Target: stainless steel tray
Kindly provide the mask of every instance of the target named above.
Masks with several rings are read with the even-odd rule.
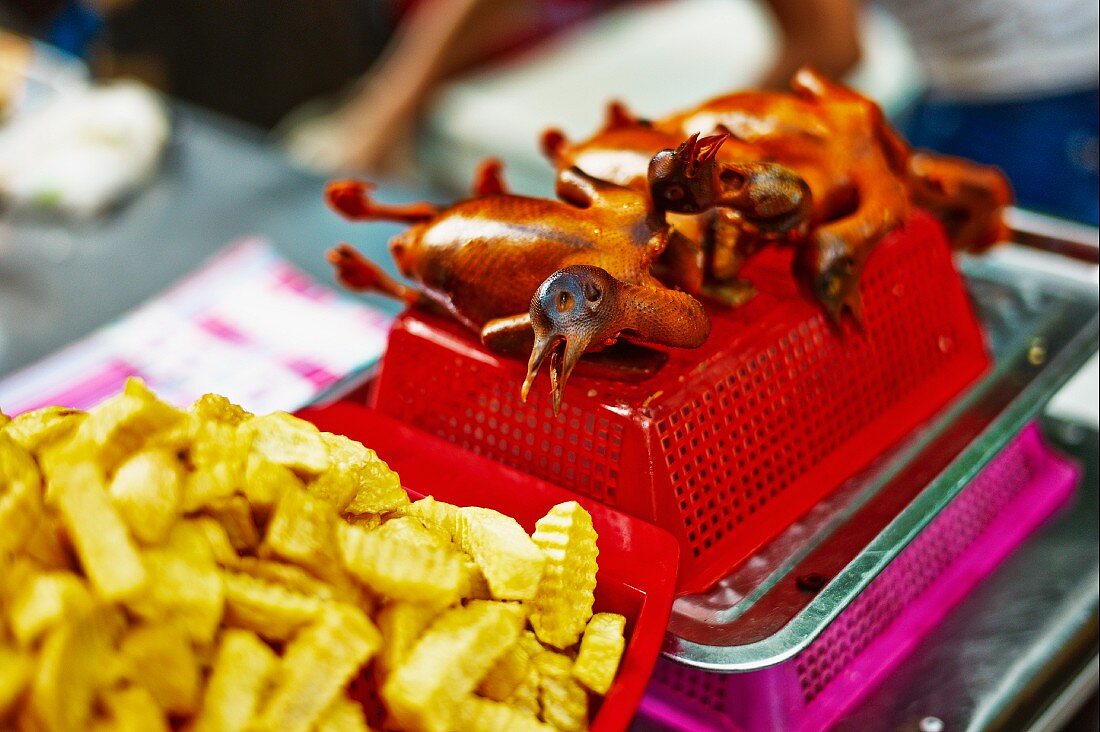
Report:
[[[961,265],[985,328],[995,367],[928,425],[843,486],[707,593],[680,598],[674,606],[663,654],[684,664],[719,672],[747,671],[780,663],[808,646],[830,623],[1036,414],[1098,348],[1100,326],[1096,283],[1079,275],[1084,266],[1065,258],[1066,253],[1088,262],[1096,262],[1096,230],[1063,225],[1021,213],[1012,217],[1017,241],[1026,242],[1030,248],[1009,245],[986,257],[963,257]]]

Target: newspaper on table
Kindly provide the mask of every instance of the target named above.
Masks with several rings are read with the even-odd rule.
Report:
[[[127,377],[138,376],[163,398],[183,407],[206,392],[224,394],[251,411],[293,410],[350,385],[376,364],[384,349],[392,316],[318,284],[283,258],[262,238],[247,238],[231,244],[177,284],[91,335],[0,381],[0,410],[11,416],[51,404],[84,409],[121,390]]]

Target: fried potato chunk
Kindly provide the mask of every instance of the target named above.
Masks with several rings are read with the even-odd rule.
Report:
[[[109,723],[104,726],[117,732],[167,732],[170,728],[164,712],[158,705],[152,694],[143,686],[129,686],[124,688],[111,690],[101,695],[100,699],[109,716]]]
[[[545,559],[539,549],[515,519],[492,510],[478,507],[463,507],[459,512],[457,542],[474,560],[482,572],[494,598],[504,600],[528,600],[534,598],[543,574]]]
[[[329,468],[330,462],[328,450],[320,432],[312,425],[283,412],[276,412],[249,420],[247,424],[253,435],[251,448],[268,460],[287,467],[302,475],[316,476]]]
[[[109,492],[114,506],[134,537],[146,544],[156,544],[163,541],[172,525],[180,515],[181,509],[183,474],[181,465],[175,456],[163,449],[139,451],[125,460],[116,471],[109,485]]]
[[[382,639],[377,629],[361,611],[349,606],[337,604],[326,607],[319,621],[300,632],[288,645],[277,671],[276,684],[254,724],[256,730],[269,730],[281,732],[308,732],[335,700],[347,683],[378,649]]]
[[[242,732],[255,715],[262,696],[278,665],[278,658],[270,647],[249,631],[228,629],[223,633],[193,732]]]
[[[532,539],[546,557],[546,567],[532,604],[530,623],[540,640],[558,648],[566,648],[576,643],[592,614],[597,567],[597,538],[590,515],[575,500],[554,506],[537,524]]]
[[[572,672],[574,677],[592,691],[601,695],[606,695],[614,679],[625,645],[624,633],[625,619],[622,615],[611,613],[596,613],[589,622],[583,635]]]
[[[587,729],[588,709],[588,698],[584,689],[572,676],[572,662],[568,657],[551,651],[546,651],[533,660],[540,678],[539,697],[543,720],[566,732],[574,732]]]
[[[496,701],[475,696],[470,696],[462,701],[459,714],[462,729],[468,732],[499,732],[505,730],[512,732],[554,732],[555,728],[539,721],[526,710]]]
[[[383,594],[396,599],[414,601],[437,605],[450,605],[459,598],[463,573],[462,561],[458,553],[450,549],[414,543],[400,536],[385,535],[382,529],[366,530],[343,523],[338,533],[341,554],[344,565],[354,576]]]
[[[382,696],[395,719],[407,729],[428,732],[444,732],[455,727],[456,706],[471,692],[496,661],[518,637],[524,622],[524,611],[514,604],[473,601],[467,605],[448,610],[433,623],[383,685]]]
[[[111,502],[101,475],[94,465],[84,462],[66,462],[55,467],[50,477],[55,502],[65,528],[72,541],[81,564],[97,594],[105,600],[120,600],[137,594],[145,584],[147,576],[136,546],[124,522]]]
[[[354,514],[391,512],[407,505],[409,501],[397,475],[373,451],[359,443],[342,436],[321,432],[321,438],[327,449],[329,458],[329,467],[309,484],[310,492],[328,501],[339,510]]]
[[[9,605],[9,623],[13,635],[18,643],[25,647],[31,645],[43,634],[48,632],[65,620],[90,613],[94,603],[90,592],[77,576],[68,572],[42,572],[22,581],[11,597]]]

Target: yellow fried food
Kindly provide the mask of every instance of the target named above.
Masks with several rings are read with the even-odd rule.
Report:
[[[66,620],[90,613],[93,607],[93,598],[86,587],[74,574],[67,572],[43,572],[23,579],[10,595],[8,621],[15,640],[24,647],[31,645],[42,635]]]
[[[536,596],[532,602],[531,625],[540,640],[558,648],[566,648],[576,643],[592,614],[597,566],[597,538],[590,515],[575,500],[554,506],[537,524],[532,539],[546,557],[546,565]]]
[[[127,602],[127,607],[138,616],[148,620],[173,620],[197,643],[210,643],[216,634],[224,611],[226,592],[224,580],[214,560],[212,550],[202,529],[189,522],[181,522],[173,528],[165,546],[152,548],[145,552],[144,559],[148,572],[155,580],[148,583],[143,592]]]
[[[277,671],[276,684],[256,720],[255,729],[276,732],[308,732],[351,679],[376,651],[382,640],[378,630],[360,610],[345,605],[336,604],[326,608],[318,622],[306,628],[289,643]]]
[[[456,541],[474,560],[482,572],[494,598],[505,600],[527,600],[535,597],[543,572],[544,558],[539,549],[515,519],[492,510],[478,507],[463,507],[459,512]]]
[[[586,513],[573,503],[554,508],[531,538],[514,519],[489,509],[456,506],[429,498],[410,504],[398,477],[372,450],[282,413],[257,418],[222,397],[208,394],[183,411],[159,401],[140,381],[130,380],[123,393],[86,412],[40,409],[0,425],[0,727],[50,732],[239,731],[363,732],[374,719],[388,730],[549,732],[584,728],[588,721],[587,690],[607,691],[622,653],[622,617],[603,614],[592,617],[588,575],[595,572],[595,537]],[[350,687],[364,706],[344,695]]]
[[[462,729],[468,732],[498,732],[505,730],[512,732],[554,732],[555,728],[539,721],[525,710],[492,700],[472,696],[462,700],[459,715]]]
[[[531,666],[531,657],[517,638],[516,643],[509,647],[481,681],[477,689],[478,694],[492,700],[503,701],[513,694],[528,676]]]
[[[362,708],[354,702],[344,697],[338,697],[324,711],[313,728],[314,732],[371,732],[365,722]]]
[[[317,475],[327,470],[330,464],[328,450],[317,427],[283,412],[277,412],[250,420],[247,424],[252,434],[252,449],[268,460],[287,467],[302,475]]]
[[[13,439],[28,451],[36,453],[54,443],[69,437],[88,415],[84,411],[53,406],[24,413],[11,420],[3,429]]]
[[[53,491],[53,497],[65,528],[73,543],[81,564],[97,593],[105,600],[117,600],[133,596],[141,590],[146,581],[146,572],[134,541],[121,517],[111,502],[99,470],[91,463],[65,462],[56,466],[49,477]]]
[[[398,476],[371,450],[344,436],[322,433],[321,437],[328,451],[329,467],[308,485],[310,492],[327,500],[339,510],[354,514],[372,513],[377,514],[394,511],[408,504],[409,500],[400,483]]]
[[[433,623],[383,685],[382,696],[395,719],[406,729],[428,732],[444,732],[455,727],[457,706],[474,688],[496,661],[518,637],[523,625],[524,614],[521,608],[513,604],[474,601],[447,611]]]
[[[144,687],[131,685],[123,688],[110,690],[100,696],[100,702],[109,716],[102,728],[120,732],[167,732],[170,728],[164,712],[148,690]]]
[[[44,640],[38,654],[38,662],[30,692],[29,711],[39,725],[50,732],[80,732],[85,729],[93,711],[93,703],[98,693],[112,684],[119,675],[121,664],[114,652],[115,644],[123,625],[123,616],[118,610],[104,607],[54,629]]]
[[[311,623],[318,617],[324,606],[324,602],[317,598],[291,591],[276,583],[241,573],[225,572],[223,576],[226,590],[226,605],[225,622],[229,626],[253,631],[265,638],[275,641],[288,640],[302,628]]]
[[[592,691],[603,696],[608,692],[618,667],[625,645],[624,633],[625,619],[622,615],[611,613],[596,613],[589,622],[584,632],[572,671],[574,677]]]
[[[339,566],[336,538],[337,514],[331,505],[303,490],[290,488],[284,491],[275,508],[259,551],[260,556],[271,556],[304,566],[320,578],[333,577]]]
[[[1,724],[30,681],[34,666],[34,660],[28,655],[0,644],[0,722]]]
[[[114,506],[135,538],[146,544],[156,544],[163,540],[181,512],[183,473],[181,465],[175,456],[163,449],[151,449],[138,452],[129,457],[118,467],[109,486],[109,492]]]
[[[253,633],[241,630],[228,629],[223,633],[193,732],[242,732],[255,715],[262,696],[278,664],[278,658],[273,650]]]
[[[587,728],[588,711],[587,706],[588,698],[584,689],[572,676],[572,661],[566,656],[547,650],[533,661],[540,677],[539,697],[543,720],[566,732],[573,732]]]
[[[400,537],[388,537],[381,534],[382,529],[368,530],[342,523],[338,534],[341,554],[344,565],[355,577],[389,597],[438,605],[450,605],[459,598],[463,573],[461,558],[454,550],[403,541]]]
[[[440,609],[429,604],[397,601],[388,604],[379,612],[376,620],[384,641],[383,645],[375,662],[379,671],[384,675],[389,673],[402,662],[409,651],[426,629],[439,614]]]

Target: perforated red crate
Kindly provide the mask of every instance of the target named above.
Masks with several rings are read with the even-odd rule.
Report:
[[[573,376],[560,415],[552,414],[545,375],[537,382],[526,405],[518,398],[526,364],[489,353],[464,328],[442,318],[408,311],[393,326],[375,397],[377,409],[469,449],[669,529],[681,544],[680,591],[701,591],[802,515],[805,511],[942,407],[989,366],[982,335],[939,224],[920,211],[906,225],[882,241],[868,260],[862,284],[866,321],[862,332],[849,322],[836,329],[798,290],[790,274],[790,250],[773,249],[756,258],[744,272],[759,292],[746,306],[733,310],[711,306],[712,334],[701,349],[676,351],[658,375],[637,384]]]
[[[620,732],[628,727],[650,676],[667,628],[674,592],[678,553],[674,538],[656,527],[512,469],[463,450],[373,410],[348,403],[338,403],[327,407],[303,410],[298,414],[323,430],[345,435],[369,446],[400,475],[404,488],[415,498],[428,494],[458,505],[474,505],[493,508],[517,519],[529,533],[534,530],[535,522],[557,503],[577,499],[591,514],[598,537],[598,566],[595,611],[618,612],[626,617],[626,647],[615,681],[594,715],[589,729],[593,732]],[[374,725],[381,725],[379,703],[362,694],[358,695]]]

